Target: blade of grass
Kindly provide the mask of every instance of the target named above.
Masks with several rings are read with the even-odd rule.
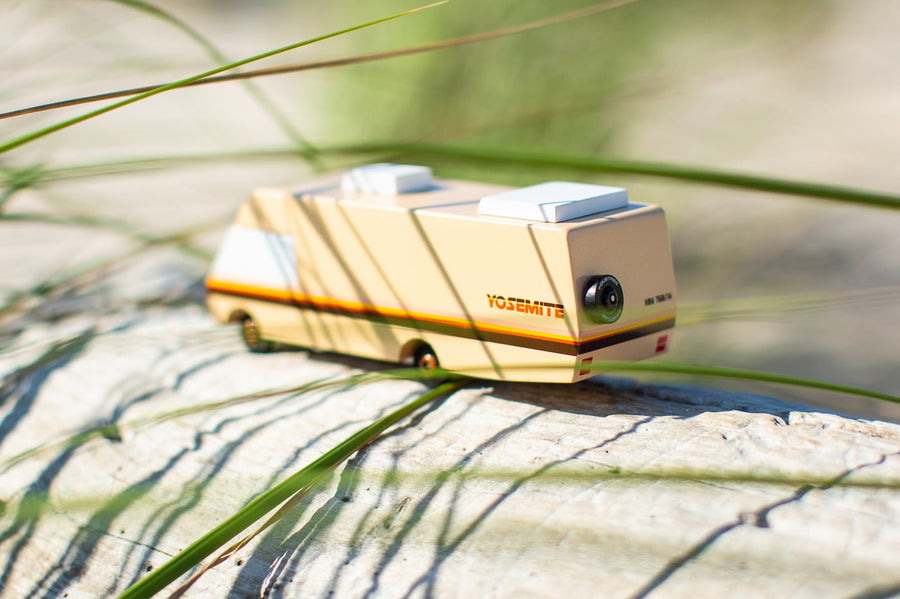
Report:
[[[473,162],[506,164],[536,168],[566,169],[578,172],[596,172],[640,175],[790,195],[819,198],[900,210],[900,194],[818,183],[793,180],[678,164],[610,158],[598,158],[557,154],[550,154],[510,148],[480,148],[461,146],[419,143],[378,143],[332,148],[325,152],[354,154],[387,153],[406,156],[450,158]]]
[[[208,252],[192,243],[191,239],[195,236],[222,225],[217,222],[214,226],[202,225],[180,230],[167,235],[145,237],[137,247],[112,256],[103,258],[88,264],[63,271],[42,281],[32,288],[12,294],[0,308],[0,328],[22,311],[35,309],[28,305],[30,299],[38,296],[45,297],[55,294],[59,295],[85,285],[87,280],[126,262],[152,249],[165,245],[169,245],[206,260],[211,258]]]
[[[335,387],[360,385],[390,378],[379,373],[365,373],[336,378],[324,378],[300,385],[271,389],[204,403],[114,424],[99,424],[55,440],[43,443],[10,457],[0,462],[0,474],[4,473],[19,463],[49,452],[80,446],[93,439],[102,437],[107,438],[112,431],[121,436],[121,432],[125,430],[132,431],[191,415],[217,411],[225,408],[283,395],[297,396],[312,392]]]
[[[668,482],[739,483],[793,487],[826,485],[836,480],[834,475],[772,469],[766,472],[753,465],[745,470],[720,468],[714,469],[681,467],[628,470],[614,465],[586,462],[565,462],[530,479],[532,484],[552,486],[591,483],[614,480],[638,480]],[[17,506],[19,513],[38,513],[51,505],[58,514],[72,514],[94,510],[104,505],[108,498],[104,496],[80,496],[68,493],[63,497],[53,497],[52,501],[45,495],[21,498]],[[864,472],[859,471],[834,483],[834,487],[869,489],[900,489],[900,479],[896,473],[887,469],[883,472],[872,469]],[[533,471],[523,467],[519,468],[483,467],[456,469],[452,475],[461,481],[515,482],[523,477],[532,475]],[[427,490],[431,489],[443,472],[403,469],[392,473],[390,477],[379,478],[378,484],[386,488],[398,488],[411,484]],[[292,507],[298,495],[294,495],[269,519],[272,520],[288,507]],[[169,490],[159,484],[155,489],[164,493]],[[265,529],[268,519],[255,534]],[[144,489],[138,489],[135,493],[144,494]],[[357,480],[364,478],[363,474],[355,476]]]
[[[483,149],[445,145],[395,142],[319,147],[319,154],[325,156],[373,156],[380,161],[404,158],[419,158],[425,163],[434,163],[434,157],[447,158],[480,164],[499,163],[529,167],[533,169],[566,169],[578,172],[631,174],[686,181],[702,184],[725,186],[811,198],[817,198],[900,210],[900,194],[880,191],[799,181],[670,163],[573,156],[561,157],[510,149]],[[269,148],[252,151],[196,154],[165,157],[136,158],[122,161],[65,166],[46,170],[32,183],[56,181],[73,178],[119,174],[162,168],[183,167],[190,163],[204,163],[253,159],[268,159],[297,156],[294,148]]]
[[[104,107],[55,124],[16,138],[0,145],[0,154],[74,125],[136,102],[183,86],[189,83],[289,51],[321,41],[332,38],[416,13],[445,3],[450,0],[440,0],[439,2],[419,7],[389,16],[295,43],[246,58],[164,85]]]
[[[186,238],[211,230],[221,226],[219,222],[209,223],[195,227],[190,230],[173,235],[153,235],[133,226],[126,222],[90,214],[77,214],[57,215],[42,213],[13,213],[0,215],[0,221],[34,222],[48,224],[101,228],[121,233],[143,244],[153,246],[169,244],[177,246],[185,252],[208,261],[212,259],[212,254],[207,250],[187,242]]]
[[[767,471],[753,465],[742,471],[738,467],[709,469],[705,468],[692,468],[676,465],[671,468],[658,467],[638,470],[626,470],[617,466],[595,462],[581,462],[577,461],[561,462],[551,470],[545,470],[531,481],[555,485],[616,479],[642,479],[658,481],[733,482],[794,486],[813,485],[817,486],[830,483],[836,479],[833,474],[809,474],[792,469],[788,471],[780,471],[776,468]],[[477,466],[466,470],[457,469],[452,474],[462,480],[491,480],[501,482],[513,481],[532,474],[527,468],[496,468]],[[856,473],[852,476],[843,478],[834,486],[869,488],[900,488],[900,478],[895,471],[886,470],[882,473],[872,473],[867,476]],[[442,473],[431,473],[406,470],[394,473],[380,484],[398,487],[408,482],[419,483],[430,489],[434,481]]]
[[[205,558],[299,491],[316,484],[354,453],[377,438],[386,429],[434,400],[458,390],[466,381],[445,382],[349,437],[330,450],[271,489],[263,493],[221,524],[183,550],[177,555],[129,588],[120,597],[124,599],[149,598],[192,568],[198,565]]]
[[[776,384],[831,392],[854,396],[870,398],[900,404],[900,396],[857,387],[813,379],[755,371],[713,366],[663,362],[626,362],[603,361],[591,363],[591,370],[598,374],[606,372],[644,372],[698,376]]]
[[[459,375],[442,371],[427,372],[417,368],[404,368],[373,372],[367,372],[342,376],[337,378],[327,377],[299,385],[270,389],[194,405],[115,424],[99,424],[52,441],[41,444],[0,461],[0,474],[4,473],[17,464],[47,452],[79,445],[97,437],[107,437],[113,425],[118,435],[124,430],[130,431],[191,415],[212,412],[221,409],[282,395],[298,396],[306,393],[343,386],[357,386],[392,379],[424,381],[438,379],[468,379]],[[103,332],[91,331],[91,339],[102,336]],[[70,345],[71,340],[66,342],[66,348]],[[41,360],[39,366],[46,362]],[[21,375],[27,376],[30,371]]]
[[[2,215],[5,205],[9,199],[19,191],[32,187],[39,181],[44,172],[43,165],[39,164],[19,169],[3,169],[4,173],[4,189],[0,197],[0,215]]]
[[[298,156],[297,150],[290,147],[244,151],[186,154],[167,156],[136,158],[124,160],[72,165],[55,168],[46,168],[42,166],[29,167],[25,169],[10,170],[4,174],[2,184],[6,188],[26,189],[44,183],[61,181],[73,179],[116,175],[180,167],[195,164],[213,164],[221,162],[242,161],[253,159],[293,158]],[[27,170],[31,173],[21,172]]]
[[[142,0],[109,0],[115,3],[137,10],[166,23],[181,31],[203,48],[210,57],[220,65],[224,65],[230,62],[219,49],[192,27],[182,20],[156,6]],[[269,115],[285,134],[298,148],[304,156],[315,152],[315,148],[305,139],[290,121],[271,101],[255,83],[246,80],[243,84],[246,90]],[[140,91],[149,91],[158,85]]]
[[[346,66],[360,64],[476,43],[505,37],[577,19],[632,3],[639,0],[616,0],[526,24],[434,43],[349,57],[301,63],[209,77],[188,83],[184,87],[195,86],[313,70]],[[0,119],[10,118],[23,115],[104,100],[130,96],[152,90],[159,86],[151,85],[142,87],[99,94],[20,109],[0,114]]]
[[[814,379],[756,371],[723,367],[669,362],[655,362],[651,360],[643,362],[609,361],[594,361],[588,366],[593,374],[602,374],[614,372],[640,372],[708,377],[765,383],[797,387],[881,400],[900,404],[900,396],[869,389]],[[546,369],[561,368],[571,370],[571,365],[549,362],[542,364],[504,364],[503,369],[511,381],[515,381],[515,371],[521,369]],[[477,377],[479,372],[493,372],[493,367],[479,366],[460,367],[458,371]]]
[[[640,479],[656,481],[733,482],[786,486],[821,485],[833,483],[835,479],[834,475],[821,475],[792,472],[764,471],[752,467],[745,471],[720,469],[715,470],[695,468],[677,467],[669,469],[661,468],[642,470],[624,470],[614,466],[594,468],[594,462],[588,467],[575,463],[567,466],[562,463],[555,472],[541,473],[540,480],[547,483],[560,484],[582,481],[593,481],[617,479]],[[833,485],[842,487],[900,489],[900,480],[895,472],[889,472],[885,478],[879,478],[873,474],[868,477],[856,475],[844,478]],[[484,468],[476,468],[458,475],[465,479],[488,479],[501,481],[514,480],[527,473],[522,470],[511,470]],[[400,473],[393,482],[417,478],[416,473]]]
[[[781,318],[790,313],[804,313],[842,309],[866,305],[900,302],[900,286],[887,286],[839,292],[772,295],[742,298],[711,302],[680,303],[678,307],[678,328],[687,327],[723,321],[748,321],[771,320]]]
[[[22,384],[31,376],[37,372],[46,368],[55,361],[81,351],[85,346],[97,336],[97,328],[91,327],[67,339],[55,342],[44,352],[29,364],[25,365],[6,375],[0,382],[0,397],[5,397],[12,387]]]

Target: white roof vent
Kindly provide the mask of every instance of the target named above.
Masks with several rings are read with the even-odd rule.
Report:
[[[343,191],[369,193],[384,195],[393,195],[426,191],[432,187],[432,173],[430,168],[422,166],[382,163],[377,163],[347,170],[342,176],[341,187]]]
[[[628,203],[627,190],[623,188],[568,182],[549,182],[483,197],[480,201],[478,209],[479,214],[554,223],[566,221],[593,214],[626,207]]]

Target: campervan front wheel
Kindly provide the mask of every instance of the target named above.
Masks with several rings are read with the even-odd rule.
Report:
[[[423,344],[417,348],[414,357],[414,363],[417,368],[428,371],[436,369],[440,366],[435,352],[431,346],[427,344]]]
[[[251,352],[264,353],[272,350],[272,343],[261,338],[259,328],[256,322],[253,318],[248,316],[242,322],[242,327],[241,331],[243,340]]]

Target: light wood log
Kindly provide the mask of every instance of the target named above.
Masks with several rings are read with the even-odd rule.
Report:
[[[187,595],[199,597],[450,597],[718,597],[722,596],[881,597],[900,590],[900,491],[900,426],[854,419],[757,396],[681,386],[646,385],[611,376],[573,385],[475,383],[399,426],[359,453],[327,483],[231,559],[205,574]],[[419,382],[389,381],[294,396],[277,396],[137,427],[129,424],[163,413],[255,391],[352,373],[377,364],[300,351],[258,355],[245,352],[235,330],[215,325],[199,306],[32,326],[0,360],[4,379],[0,445],[3,460],[97,422],[118,423],[122,438],[95,439],[75,447],[53,447],[11,467],[0,474],[0,497],[7,505],[0,524],[0,597],[91,597],[116,595],[262,492],[385,412],[426,390]],[[94,323],[96,335],[77,338]]]

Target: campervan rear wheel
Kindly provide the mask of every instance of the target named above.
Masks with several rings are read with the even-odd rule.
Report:
[[[417,368],[428,371],[436,369],[440,366],[435,352],[431,346],[427,344],[423,344],[417,348],[414,357],[414,363]]]
[[[263,353],[271,351],[272,347],[272,342],[261,339],[259,328],[254,319],[248,316],[242,322],[242,327],[241,331],[243,340],[251,352]]]

